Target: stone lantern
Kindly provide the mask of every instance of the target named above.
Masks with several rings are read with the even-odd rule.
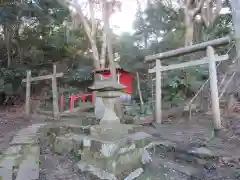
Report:
[[[126,88],[126,87],[110,79],[103,79],[105,80],[97,81],[96,81],[94,85],[92,87],[88,87],[91,89],[95,91],[96,91],[96,97],[101,97],[104,105],[104,114],[100,121],[100,124],[109,124],[116,123],[120,124],[120,120],[117,116],[114,110],[115,103],[118,97],[120,97],[123,93],[120,91]]]

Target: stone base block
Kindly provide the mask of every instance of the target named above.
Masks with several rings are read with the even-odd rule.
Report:
[[[133,180],[139,177],[143,172],[143,168],[133,169],[132,171],[129,169],[123,173],[119,175],[116,175],[112,173],[106,171],[95,166],[91,165],[90,166],[87,162],[81,161],[74,166],[74,170],[77,172],[84,173],[91,179],[109,180]]]
[[[121,175],[127,172],[130,173],[131,171],[141,167],[142,165],[141,161],[143,149],[137,148],[135,149],[123,154],[119,154],[112,157],[97,157],[92,154],[88,151],[84,151],[82,156],[81,160],[89,165],[107,172],[115,175],[116,177]]]
[[[106,172],[107,174],[111,174],[115,177],[123,176],[130,174],[134,170],[142,166],[142,159],[144,151],[144,147],[148,145],[152,140],[152,136],[144,132],[133,132],[129,134],[134,129],[131,125],[129,126],[120,126],[117,131],[114,127],[106,127],[102,130],[102,126],[96,126],[91,129],[91,135],[89,136],[74,137],[75,144],[77,144],[81,155],[81,171],[94,171],[95,175],[99,173],[96,172]],[[83,161],[86,165],[82,165]],[[100,180],[102,178],[99,176]]]
[[[77,171],[88,173],[88,174],[90,177],[91,178],[98,178],[102,180],[117,180],[117,178],[114,174],[110,173],[107,172],[99,168],[97,168],[91,165],[89,165],[85,162],[83,161],[81,161],[75,165],[74,169]]]
[[[57,123],[51,123],[44,127],[46,128],[41,130],[45,132],[43,132],[45,136],[51,135],[54,134],[55,136],[59,136],[71,133],[76,134],[89,134],[90,132],[90,127],[92,126],[84,126],[76,124],[74,124],[70,122],[59,122]]]

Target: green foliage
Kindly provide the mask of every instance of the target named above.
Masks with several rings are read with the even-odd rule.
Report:
[[[3,92],[10,96],[11,95],[13,95],[18,89],[22,82],[21,82],[23,78],[25,78],[26,75],[24,71],[19,70],[15,69],[9,69],[1,68],[0,73],[0,92]]]

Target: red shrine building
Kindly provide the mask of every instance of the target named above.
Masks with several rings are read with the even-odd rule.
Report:
[[[115,62],[116,64],[116,71],[117,79],[118,83],[119,83],[125,86],[126,88],[121,91],[124,93],[120,98],[125,101],[130,101],[131,99],[132,94],[133,90],[133,81],[134,77],[132,73],[127,71],[122,68]],[[93,104],[94,102],[95,97],[94,93],[90,93],[86,94],[76,94],[71,96],[70,99],[70,113],[74,107],[75,101],[80,98],[82,101],[86,101],[87,97],[91,97],[92,101]],[[95,70],[93,73],[100,75],[100,79],[106,79],[110,77],[111,77],[110,69],[108,68],[103,69]],[[65,104],[62,102],[64,101],[62,96],[61,105]]]
[[[119,66],[117,66],[116,69],[117,80],[118,82],[119,83],[127,87],[122,91],[129,94],[132,94],[133,88],[133,74],[125,70]],[[104,69],[96,70],[95,73],[99,75],[100,75],[100,77],[105,79],[111,77],[110,69],[108,68]]]

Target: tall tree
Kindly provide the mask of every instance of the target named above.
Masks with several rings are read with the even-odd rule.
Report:
[[[198,18],[202,19],[206,26],[208,27],[212,24],[213,24],[220,12],[222,8],[222,0],[184,0],[183,4],[182,4],[184,7],[184,20],[186,29],[185,32],[185,46],[192,45],[193,43],[194,28],[194,24],[196,21],[197,15],[198,17]]]
[[[107,1],[105,0],[101,0],[97,1],[89,0],[87,1],[87,5],[89,9],[90,16],[89,21],[86,15],[84,15],[83,7],[79,4],[80,3],[76,0],[70,5],[76,9],[76,10],[72,15],[72,19],[73,19],[79,23],[83,24],[83,26],[90,42],[94,61],[94,65],[96,69],[103,68],[105,67],[106,63],[106,53],[107,55],[111,71],[111,76],[112,74],[113,79],[116,79],[116,74],[114,64],[113,52],[112,43],[112,39],[111,41],[112,34],[111,30],[109,26],[109,19],[111,15],[115,10],[115,9],[120,7],[120,2],[116,0]],[[96,22],[96,17],[95,12],[97,11],[97,7],[99,7],[99,5],[102,12],[103,27],[102,42],[101,50],[100,52],[97,46],[97,35],[99,27]],[[63,4],[63,2],[59,0],[60,3]]]

